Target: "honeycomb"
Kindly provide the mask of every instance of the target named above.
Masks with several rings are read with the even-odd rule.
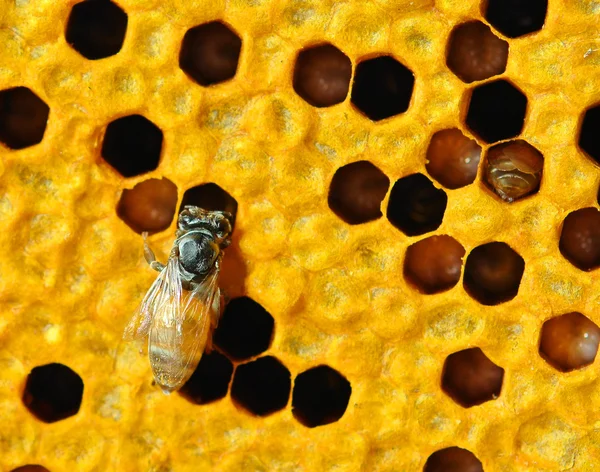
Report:
[[[0,469],[4,471],[473,471],[595,471],[600,460],[600,361],[595,361],[600,337],[600,214],[598,200],[600,149],[600,3],[593,0],[84,0],[5,0],[0,11],[0,324]],[[165,261],[174,238],[176,214],[185,203],[229,211],[236,217],[232,245],[226,250],[220,281],[227,302],[213,344],[184,388],[167,397],[153,383],[149,363],[136,344],[122,341],[123,328],[156,275],[144,261],[140,232],[148,231],[159,260]]]

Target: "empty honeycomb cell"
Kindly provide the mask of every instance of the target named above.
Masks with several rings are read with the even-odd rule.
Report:
[[[600,212],[595,208],[584,208],[573,212],[568,215],[563,222],[559,244],[560,251],[564,257],[576,267],[584,271],[589,271],[597,268],[600,264]]]
[[[32,464],[28,464],[30,465],[25,465],[12,470],[11,472],[50,472],[48,469],[40,465]]]
[[[500,394],[505,370],[493,363],[483,352],[480,348],[476,347],[453,353],[447,357],[443,367],[442,380],[442,390],[457,403],[466,408],[472,407],[497,398]]]
[[[586,111],[583,117],[580,130],[579,139],[579,145],[582,150],[593,159],[596,163],[600,163],[600,133],[597,131],[600,130],[600,105],[596,105]]]
[[[146,173],[156,169],[160,161],[163,138],[163,132],[150,121],[141,115],[130,115],[115,120],[108,124],[104,136],[101,153],[105,161],[124,177],[132,177]]]
[[[242,43],[240,37],[226,25],[218,21],[214,21],[194,27],[187,31],[184,36],[179,57],[180,68],[193,80],[203,86],[208,86],[232,79],[236,74]]]
[[[117,206],[117,215],[130,227],[137,233],[147,232],[151,234],[165,230],[170,226],[175,213],[177,202],[177,187],[169,179],[164,178],[160,179],[149,179],[137,184],[131,189],[124,189]]]
[[[544,25],[548,4],[547,0],[487,0],[484,4],[484,16],[496,29],[509,38],[516,38],[540,30]]]
[[[274,321],[272,316],[258,303],[248,297],[240,297],[232,300],[227,304],[218,326],[214,333],[213,342],[225,353],[231,358],[237,360],[244,360],[260,354],[269,348],[273,335]]]
[[[211,403],[226,396],[233,372],[233,363],[226,357],[217,351],[212,351],[209,353],[204,353],[196,369],[190,378],[179,391],[182,396],[191,402],[199,405]]]
[[[421,174],[414,174],[397,180],[391,191],[387,209],[387,218],[394,226],[410,237],[420,235],[436,230],[441,225],[447,204],[447,194],[441,189],[437,189],[429,179]]]
[[[427,159],[426,167],[428,174],[445,187],[449,189],[456,189],[471,184],[476,178],[481,155],[481,148],[476,141],[467,137],[458,129],[447,129],[435,133],[432,137],[427,150],[426,160]]]
[[[423,293],[432,294],[448,290],[456,285],[460,279],[463,260],[466,251],[459,242],[447,235],[429,237],[410,246],[407,250],[404,262],[404,276],[413,286]]]
[[[492,242],[477,247],[471,251],[466,259],[463,282],[464,287],[468,294],[483,305],[496,305],[511,300],[517,295],[525,267],[525,263],[522,257],[507,244],[502,242]]]
[[[329,188],[328,203],[331,210],[344,221],[350,224],[361,224],[378,219],[382,216],[381,205],[390,185],[390,180],[381,170],[368,161],[358,161],[339,168],[334,175]]]
[[[482,464],[476,456],[468,450],[454,446],[439,450],[430,455],[424,467],[423,472],[484,472]]]
[[[17,150],[32,146],[41,142],[45,132],[50,109],[36,94],[26,87],[16,87],[0,91],[0,141],[9,148]]]
[[[503,143],[491,147],[486,153],[484,167],[484,181],[490,189],[506,202],[512,202],[536,193],[539,189],[542,177],[544,159],[542,154],[527,142],[520,140]]]
[[[502,74],[505,70],[508,58],[508,43],[495,35],[487,25],[478,21],[474,21],[458,25],[452,32],[449,39],[446,62],[449,68],[462,80],[467,83],[487,79],[496,75]]]
[[[521,133],[524,123],[527,106],[527,97],[511,83],[505,80],[498,80],[493,82],[485,83],[474,88],[471,93],[465,121],[470,130],[484,142],[491,143],[515,137]]]
[[[78,413],[82,400],[84,385],[81,377],[67,366],[55,363],[34,367],[27,378],[22,398],[23,403],[34,416],[43,422],[51,423],[65,419]]]
[[[323,44],[302,50],[298,55],[295,66],[293,80],[293,87],[297,94],[310,104],[316,107],[328,107],[342,102],[347,98],[352,71],[352,65],[350,60],[342,51],[330,44]]]
[[[308,370],[298,375],[295,380],[292,398],[292,412],[295,418],[304,425],[311,428],[328,424],[338,421],[346,411],[351,394],[351,386],[347,379],[335,370],[328,366],[323,365]]]
[[[357,65],[351,95],[351,102],[357,109],[373,121],[377,121],[397,115],[404,112],[408,109],[414,88],[414,75],[408,68],[390,56],[382,56],[362,61]]]
[[[67,22],[65,36],[68,43],[78,52],[87,59],[94,60],[100,59],[115,55],[121,50],[127,29],[128,19],[127,15],[121,8],[111,1],[107,0],[86,0],[73,6]]]
[[[214,183],[206,183],[194,187],[187,190],[184,194],[179,210],[181,212],[186,205],[193,205],[211,211],[224,211],[229,212],[232,216],[232,225],[234,225],[236,217],[238,205],[236,200],[230,194]]]
[[[236,368],[231,389],[231,396],[234,402],[249,412],[259,416],[266,416],[284,408],[288,404],[291,388],[291,375],[288,369],[277,359],[271,356],[266,356],[239,366]]]
[[[587,366],[594,362],[598,349],[600,338],[600,329],[597,325],[582,314],[577,312],[572,312],[549,319],[542,325],[539,348],[540,355],[553,367],[563,372],[567,372]]]

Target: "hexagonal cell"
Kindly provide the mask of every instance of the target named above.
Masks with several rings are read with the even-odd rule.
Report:
[[[598,132],[600,128],[600,104],[598,104],[586,111],[581,122],[578,144],[583,151],[597,163],[600,164],[600,136]]]
[[[432,137],[428,148],[426,157],[427,161],[426,166],[428,174],[445,187],[449,189],[456,189],[471,184],[476,179],[481,153],[481,148],[476,141],[467,137],[458,129],[446,129],[435,133]]]
[[[423,472],[483,472],[483,468],[482,464],[473,453],[465,449],[454,446],[439,450],[430,455],[424,467]]]
[[[78,52],[87,59],[94,60],[105,58],[117,54],[122,48],[126,32],[128,20],[127,14],[113,2],[106,0],[86,0],[73,6],[66,27],[66,41]]]
[[[165,230],[170,226],[175,213],[177,201],[177,188],[175,184],[166,178],[160,179],[149,179],[137,184],[131,189],[124,189],[117,205],[117,215],[132,229],[138,233],[147,232],[151,234]]]
[[[546,16],[548,3],[547,0],[487,0],[484,4],[485,6],[484,15],[488,22],[504,35],[510,38],[514,38],[538,31],[543,27]]]
[[[510,203],[538,192],[542,178],[544,159],[542,154],[534,147],[522,140],[518,140],[499,144],[492,147],[487,151],[484,163],[484,183],[503,200]]]
[[[471,251],[466,260],[463,281],[463,285],[468,294],[480,303],[487,306],[496,305],[511,300],[517,295],[525,265],[523,258],[504,242],[492,242],[477,247]]]
[[[527,99],[524,94],[508,81],[502,80],[493,81],[476,87],[472,90],[465,122],[471,131],[484,142],[491,143],[515,137],[521,133],[524,123],[527,106]]]
[[[232,224],[235,225],[238,204],[236,200],[227,192],[217,185],[213,183],[205,183],[189,189],[184,193],[182,201],[180,205],[179,212],[181,212],[186,205],[194,205],[209,211],[228,211],[232,216]]]
[[[308,370],[298,375],[295,380],[292,398],[292,413],[297,420],[304,425],[311,428],[328,424],[338,421],[345,413],[351,394],[351,386],[347,379],[335,370],[328,366],[323,365]]]
[[[472,21],[458,26],[451,32],[448,44],[446,63],[450,70],[466,83],[482,80],[501,74],[505,71],[508,57],[508,43],[495,35],[487,25],[478,21]]]
[[[546,320],[542,326],[540,338],[539,353],[550,365],[563,372],[567,372],[587,366],[593,363],[597,353],[600,340],[600,328],[583,314],[576,312],[572,312]]]
[[[248,297],[240,297],[232,300],[228,303],[213,337],[213,343],[231,358],[237,360],[244,360],[259,355],[269,348],[273,335],[274,321],[272,316],[258,303]]]
[[[159,163],[162,149],[163,133],[157,126],[141,115],[129,115],[113,121],[107,126],[104,137],[101,154],[105,161],[124,177],[133,177],[156,169]]]
[[[365,60],[357,64],[351,95],[351,102],[357,109],[373,121],[377,121],[397,115],[404,112],[408,109],[411,99],[414,86],[414,75],[410,70],[391,56],[383,56],[371,59]]]
[[[404,276],[411,285],[424,294],[433,294],[442,292],[450,289],[456,285],[460,279],[463,260],[466,251],[459,242],[447,235],[429,237],[410,246],[407,250],[404,262]]]
[[[266,356],[237,367],[235,372],[231,390],[231,397],[234,402],[249,412],[259,416],[266,416],[284,408],[288,404],[291,388],[291,375],[289,371],[279,360],[271,356]]]
[[[448,356],[444,365],[442,377],[442,390],[457,403],[465,408],[469,408],[497,398],[500,394],[503,381],[504,369],[493,363],[483,352],[480,348],[476,347],[457,352]]]
[[[179,57],[180,68],[193,80],[203,86],[208,86],[232,79],[236,75],[242,43],[240,37],[229,27],[218,21],[208,23],[189,29],[184,36]]]
[[[11,472],[50,472],[48,469],[40,465],[34,464],[29,464],[17,468],[12,470]]]
[[[358,161],[339,168],[334,175],[331,182],[328,197],[328,203],[330,208],[336,215],[349,224],[356,225],[379,219],[382,215],[381,204],[389,188],[390,180],[381,170],[368,161]]]
[[[590,271],[600,267],[600,212],[595,208],[590,207],[574,211],[567,216],[563,223],[559,244],[560,253],[572,264],[579,269],[585,271]]]
[[[336,47],[330,44],[323,44],[302,50],[297,56],[294,72],[293,87],[297,94],[307,102],[316,107],[328,107],[342,102],[347,98],[352,71],[352,65],[350,59]]]
[[[181,395],[192,403],[201,405],[213,402],[226,396],[233,372],[233,365],[231,361],[222,354],[216,351],[208,353],[204,353],[196,369],[190,378],[179,391]]]
[[[16,150],[21,149],[40,143],[44,135],[50,110],[46,103],[29,89],[25,87],[16,87],[0,91],[0,141],[9,148]]]
[[[84,384],[80,376],[68,367],[57,363],[34,367],[28,376],[22,398],[23,403],[32,414],[41,421],[51,423],[65,419],[76,414],[79,410],[82,400]]]
[[[397,180],[391,191],[387,209],[387,218],[394,226],[410,237],[420,235],[436,230],[441,225],[447,204],[447,195],[443,190],[437,189],[429,179],[421,174],[414,174]]]

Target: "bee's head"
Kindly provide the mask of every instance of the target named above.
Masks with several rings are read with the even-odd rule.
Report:
[[[179,215],[178,224],[179,233],[183,234],[196,229],[203,229],[208,231],[221,249],[229,246],[232,229],[232,223],[233,217],[229,212],[219,211],[208,211],[195,206],[185,206]]]

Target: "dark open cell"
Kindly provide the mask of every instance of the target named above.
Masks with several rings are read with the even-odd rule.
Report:
[[[484,16],[496,29],[508,37],[514,38],[540,30],[544,24],[546,16],[548,4],[547,0],[487,0]]]
[[[559,244],[560,251],[564,257],[576,267],[584,271],[588,271],[593,270],[600,266],[600,212],[595,208],[590,207],[574,211],[567,216],[563,223]]]
[[[223,23],[215,21],[194,27],[187,31],[183,39],[179,57],[180,68],[192,79],[200,85],[207,86],[223,82],[232,79],[236,74],[242,43],[238,35]]]
[[[128,20],[127,14],[116,4],[108,0],[87,0],[73,6],[66,26],[66,41],[85,58],[92,60],[100,59],[115,55],[121,50],[126,32]]]
[[[466,118],[466,123],[470,130],[484,142],[491,143],[515,137],[521,133],[523,127],[527,106],[527,99],[525,95],[508,81],[498,80],[473,88]]]
[[[291,387],[291,376],[289,370],[278,360],[271,356],[266,356],[237,367],[235,372],[231,390],[231,396],[234,402],[246,410],[258,416],[266,416],[284,408],[288,403]]]
[[[26,87],[17,87],[0,91],[0,141],[8,147],[15,150],[25,148],[40,143],[44,135],[50,110],[46,103]]]
[[[350,59],[342,52],[331,44],[324,44],[303,50],[298,55],[294,69],[293,86],[297,94],[310,104],[316,107],[328,107],[343,102],[347,96],[352,72],[352,65]]]
[[[483,352],[480,348],[475,347],[457,352],[448,356],[444,365],[442,377],[442,390],[457,403],[466,408],[472,407],[497,398],[500,394],[503,381],[504,369],[493,363]]]
[[[292,411],[295,418],[304,425],[311,428],[328,424],[338,421],[343,415],[346,410],[351,394],[351,386],[347,379],[335,370],[327,366],[323,365],[308,370],[298,375],[295,380],[292,401]]]
[[[414,75],[409,69],[392,57],[388,56],[383,56],[363,61],[357,65],[351,95],[351,101],[357,109],[373,121],[378,121],[405,112],[409,106],[414,86]]]
[[[441,225],[447,203],[447,194],[442,190],[436,188],[428,178],[421,174],[414,174],[397,180],[392,189],[387,209],[387,218],[394,226],[409,236],[421,235],[436,229]]]
[[[81,377],[67,366],[55,363],[34,367],[28,376],[22,398],[24,404],[32,414],[42,421],[48,423],[56,422],[77,414],[81,404],[84,385]]]
[[[236,217],[238,204],[236,200],[227,192],[217,185],[213,183],[205,183],[189,189],[185,192],[179,210],[180,213],[186,205],[193,205],[209,211],[224,211],[229,212],[232,216],[232,225],[234,225]]]
[[[424,467],[423,472],[483,472],[483,468],[482,464],[473,453],[467,450],[453,446],[437,451],[430,455]]]
[[[579,147],[597,163],[600,163],[600,106],[596,106],[586,111],[582,121],[579,139]]]
[[[40,465],[34,464],[29,464],[14,469],[13,468],[11,472],[50,472],[48,469]]]
[[[492,242],[477,247],[468,255],[465,265],[463,284],[468,294],[483,305],[496,305],[512,299],[517,295],[525,266],[524,259],[504,242]]]
[[[111,122],[107,127],[104,137],[101,154],[105,161],[109,164],[124,177],[133,177],[156,169],[159,163],[162,149],[163,133],[157,126],[141,115],[130,115]]]
[[[332,179],[329,191],[328,202],[330,209],[343,220],[350,224],[360,224],[378,219],[382,216],[381,209],[381,203],[387,193],[390,183],[389,178],[378,168],[368,161],[359,161],[344,166],[338,169]]]
[[[201,405],[213,402],[226,396],[233,371],[233,365],[228,358],[216,351],[208,353],[204,353],[198,366],[191,377],[179,391],[181,395],[192,403]]]
[[[508,56],[508,43],[495,35],[487,25],[478,21],[473,21],[457,26],[451,33],[448,45],[447,56],[447,65],[460,79],[467,83],[486,79],[504,72],[506,67]]]

